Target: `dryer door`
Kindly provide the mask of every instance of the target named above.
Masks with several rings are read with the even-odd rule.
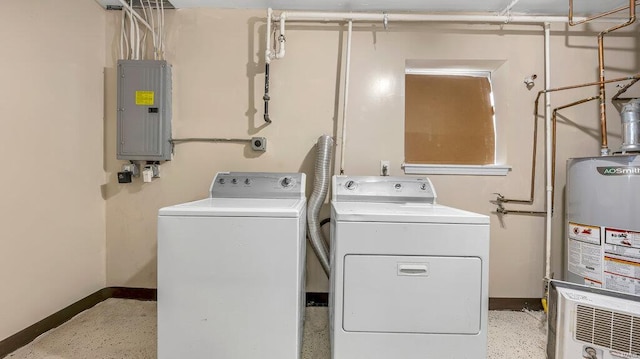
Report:
[[[344,331],[363,332],[453,334],[479,334],[481,326],[481,315],[482,263],[479,257],[354,255],[346,255],[344,259],[344,284],[343,327]]]

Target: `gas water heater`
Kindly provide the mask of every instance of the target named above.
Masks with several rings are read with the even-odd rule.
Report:
[[[640,296],[640,152],[640,100],[632,100],[624,106],[622,111],[623,143],[619,154],[610,156],[581,158],[570,159],[567,164],[566,210],[566,256],[565,279],[570,282],[608,289]]]

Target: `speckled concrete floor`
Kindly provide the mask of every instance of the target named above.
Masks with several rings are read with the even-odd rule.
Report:
[[[102,359],[137,359],[156,358],[156,303],[116,299],[110,299],[82,313],[63,325],[41,336],[30,344],[9,355],[8,359],[85,359],[89,358]],[[489,316],[489,334],[488,359],[545,359],[545,337],[544,316],[541,312],[520,312],[490,311]],[[327,308],[317,307],[309,307],[306,314],[303,349],[303,359],[329,359],[329,340]]]

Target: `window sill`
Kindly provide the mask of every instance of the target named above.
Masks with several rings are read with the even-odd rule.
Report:
[[[511,166],[503,165],[439,165],[417,164],[410,164],[404,163],[403,167],[405,174],[416,174],[423,175],[421,174],[442,175],[468,175],[491,176],[506,176],[511,169]]]

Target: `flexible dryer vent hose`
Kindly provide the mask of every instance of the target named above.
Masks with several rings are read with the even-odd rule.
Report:
[[[318,139],[317,146],[317,156],[315,166],[314,188],[308,202],[307,217],[308,234],[310,243],[324,270],[328,277],[330,272],[329,253],[327,242],[322,234],[319,217],[319,213],[327,195],[331,176],[331,160],[333,156],[333,147],[334,143],[333,138],[327,135],[323,135]]]

